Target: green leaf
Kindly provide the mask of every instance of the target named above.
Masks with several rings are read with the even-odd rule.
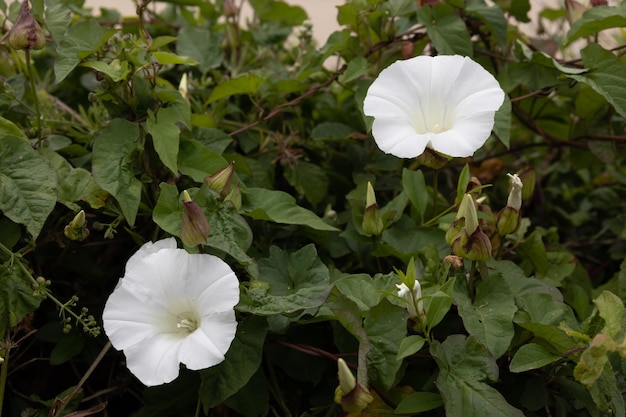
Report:
[[[131,69],[130,69],[127,61],[117,62],[117,65],[110,64],[103,61],[91,61],[80,64],[84,67],[90,68],[111,78],[112,82],[118,82],[126,79],[131,73]]]
[[[319,307],[324,303],[331,289],[329,273],[328,269],[321,261],[318,256],[314,245],[310,244],[293,253],[288,253],[274,246],[270,247],[270,257],[258,261],[260,282],[252,282],[246,292],[247,298],[242,300],[237,307],[238,310],[260,315],[292,314],[300,311]]]
[[[356,57],[349,62],[345,71],[340,77],[340,82],[344,83],[348,83],[354,80],[359,78],[364,75],[366,75],[369,69],[370,65],[365,57]]]
[[[329,181],[325,171],[318,165],[302,160],[298,160],[294,163],[293,167],[289,165],[285,166],[284,173],[286,179],[300,194],[304,195],[311,204],[315,205],[321,202],[327,197]]]
[[[202,183],[206,177],[214,173],[220,169],[228,165],[228,163],[223,157],[194,139],[187,138],[183,138],[180,142],[178,154],[178,168],[181,173],[190,177],[197,182]]]
[[[56,4],[48,4],[44,11],[45,17],[45,26],[49,31],[54,41],[58,44],[64,37],[65,33],[71,22],[72,18],[71,12],[67,5],[60,2]]]
[[[511,372],[516,373],[525,372],[530,370],[537,369],[561,359],[561,356],[555,354],[541,344],[533,343],[529,343],[520,347],[513,357],[509,366]]]
[[[402,188],[408,197],[413,206],[417,211],[420,217],[420,223],[423,223],[424,216],[429,198],[429,193],[425,181],[424,175],[421,170],[413,171],[404,168],[402,172]]]
[[[0,136],[14,136],[19,138],[28,139],[28,138],[23,132],[20,128],[11,121],[0,116]]]
[[[202,209],[209,223],[210,231],[207,242],[207,246],[216,248],[230,255],[248,270],[252,276],[257,276],[256,265],[253,259],[248,256],[246,252],[252,242],[252,233],[246,221],[227,205],[217,200],[208,186],[204,185],[200,190],[192,189],[187,190],[192,198]],[[172,235],[180,237],[183,212],[182,196],[175,185],[164,183],[160,183],[161,192],[153,212],[153,220],[164,230]]]
[[[451,417],[523,417],[524,415],[521,411],[511,406],[498,391],[486,384],[485,382],[495,382],[498,377],[498,367],[494,359],[489,353],[486,348],[472,337],[467,338],[463,335],[451,335],[442,343],[436,342],[431,345],[431,351],[440,369],[436,384],[443,398],[446,416]]]
[[[305,10],[301,6],[290,5],[283,1],[269,0],[250,0],[250,4],[254,9],[260,21],[271,22],[278,22],[288,26],[297,26],[302,24],[307,17]]]
[[[148,109],[148,118],[146,122],[147,130],[152,137],[155,149],[164,165],[170,169],[174,174],[178,173],[177,159],[179,150],[180,136],[180,129],[177,124],[179,115],[176,109],[170,107],[160,108],[156,116],[152,110]]]
[[[585,11],[582,17],[573,23],[567,34],[567,44],[568,44],[579,38],[592,35],[606,29],[626,26],[626,4],[623,3],[617,7],[603,6],[593,7]]]
[[[32,287],[33,283],[17,265],[11,267],[5,264],[0,266],[0,337],[4,338],[5,332],[20,323],[25,316],[33,312],[39,305],[43,297],[38,295],[34,294]]]
[[[452,304],[453,298],[452,296],[455,283],[455,279],[451,278],[435,292],[424,297],[424,306],[426,313],[426,325],[429,330],[432,330],[437,324],[441,322],[449,310]]]
[[[441,407],[443,404],[443,399],[439,393],[425,392],[415,392],[403,399],[398,405],[394,411],[394,414],[415,414],[435,409]]]
[[[611,292],[604,290],[598,297],[593,300],[593,303],[597,306],[600,317],[605,321],[605,325],[601,332],[605,333],[614,338],[617,338],[624,330],[624,315],[625,311],[624,304],[618,296]]]
[[[505,147],[509,148],[510,144],[511,118],[511,111],[512,109],[510,99],[506,94],[505,99],[502,105],[495,115],[495,121],[493,131],[500,141]]]
[[[425,26],[428,34],[433,44],[440,54],[450,55],[455,54],[466,56],[473,56],[473,50],[471,41],[465,24],[456,11],[451,6],[441,3],[436,3],[434,7],[423,7],[418,9],[418,21]]]
[[[499,358],[507,351],[514,335],[513,318],[517,309],[514,299],[504,279],[498,275],[492,275],[477,284],[474,302],[470,298],[466,280],[462,279],[456,280],[454,295],[458,308],[459,313],[468,332],[487,347],[494,357]]]
[[[47,161],[33,149],[26,140],[11,136],[0,137],[0,212],[13,221],[24,225],[35,240],[38,236],[47,218],[54,208],[57,198],[57,187],[56,174],[50,167]]]
[[[174,64],[183,65],[188,65],[192,66],[194,65],[198,65],[198,61],[190,57],[181,55],[181,56],[175,54],[170,52],[162,51],[151,52],[153,56],[157,62],[163,65],[170,65]]]
[[[135,177],[133,153],[139,149],[139,125],[122,119],[114,119],[95,137],[92,155],[92,170],[94,179],[98,185],[115,197],[129,225],[133,226],[138,211],[141,197],[141,182]]]
[[[176,51],[178,55],[190,57],[198,62],[198,66],[201,72],[205,73],[210,69],[218,67],[222,62],[224,55],[223,49],[220,45],[221,41],[221,37],[213,33],[206,28],[187,26],[183,26],[178,32],[178,39],[176,45]]]
[[[389,390],[394,384],[396,379],[396,375],[402,364],[397,358],[400,344],[406,336],[406,323],[407,317],[406,310],[397,306],[393,305],[384,299],[382,302],[368,311],[364,321],[364,327],[371,346],[367,355],[368,375],[379,383],[384,390]]]
[[[400,344],[396,358],[399,361],[418,352],[424,345],[426,341],[422,336],[416,335],[411,335],[404,338]]]
[[[499,7],[489,7],[483,4],[468,4],[466,10],[469,14],[474,15],[483,21],[491,33],[491,36],[495,39],[497,44],[503,49],[505,49],[507,41],[507,29],[508,25],[502,9]]]
[[[244,75],[222,82],[215,87],[211,93],[205,104],[209,104],[215,101],[219,100],[238,94],[253,94],[257,92],[259,88],[266,80],[252,73],[249,73]]]
[[[225,356],[224,362],[206,370],[200,371],[201,385],[199,392],[200,400],[204,408],[204,412],[206,415],[209,409],[214,407],[233,395],[243,387],[256,372],[261,363],[264,343],[267,330],[267,324],[265,318],[250,316],[239,323],[235,338]]]
[[[595,91],[603,96],[615,109],[622,117],[626,117],[626,87],[622,82],[626,77],[626,65],[611,52],[594,43],[590,43],[581,51],[581,55],[586,68],[590,68],[589,72],[582,74],[568,74],[568,77],[588,85]]]
[[[54,66],[55,80],[57,84],[67,77],[68,74],[79,64],[81,59],[93,53],[104,40],[106,33],[94,18],[93,19],[80,20],[70,27],[65,35],[57,44],[57,57]]]
[[[381,275],[377,275],[373,278],[366,274],[342,274],[338,278],[334,279],[333,284],[338,291],[345,296],[356,303],[361,311],[366,311],[378,304],[385,295],[385,292],[391,292],[396,290],[395,283],[397,279],[396,274]]]
[[[336,228],[326,223],[320,218],[312,212],[297,205],[295,199],[290,195],[281,191],[250,187],[243,196],[243,205],[241,209],[242,213],[251,218],[257,220],[266,220],[284,224],[291,224],[307,226],[315,230],[330,231],[337,231]]]

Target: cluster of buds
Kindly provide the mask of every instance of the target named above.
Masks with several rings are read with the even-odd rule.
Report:
[[[24,49],[29,50],[33,49],[38,50],[43,48],[46,42],[46,38],[43,30],[40,24],[34,18],[29,9],[28,1],[24,0],[22,4],[19,14],[15,22],[8,35],[8,43],[13,49],[20,50]]]
[[[233,205],[234,208],[238,210],[241,208],[242,198],[241,190],[239,184],[236,184],[233,188],[231,185],[234,173],[234,162],[231,162],[230,164],[211,175],[206,177],[205,180],[210,188],[218,193],[224,202],[228,202]]]
[[[343,410],[348,413],[361,413],[374,399],[367,388],[357,381],[344,360],[340,358],[338,361],[338,374],[339,384],[335,391],[334,401],[342,406]]]
[[[82,209],[73,219],[69,224],[65,226],[64,231],[64,235],[69,239],[75,241],[83,241],[89,236],[90,232],[86,224],[85,212]]]
[[[482,261],[490,259],[492,250],[490,239],[483,231],[479,224],[475,201],[471,194],[465,194],[460,204],[455,220],[445,236],[447,242],[451,247],[452,254],[474,261]]]
[[[189,247],[206,244],[209,235],[210,227],[207,219],[201,207],[195,202],[191,198],[186,189],[183,193],[183,215],[181,229],[181,238],[184,244]]]
[[[370,182],[368,182],[367,187],[366,203],[362,223],[362,227],[363,233],[369,236],[378,236],[382,234],[384,227],[382,219],[379,212],[374,190]]]

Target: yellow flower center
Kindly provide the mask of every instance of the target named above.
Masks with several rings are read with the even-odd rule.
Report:
[[[183,318],[176,324],[176,328],[183,329],[189,333],[193,333],[197,328],[198,327],[198,323],[194,320],[186,319],[188,318]]]

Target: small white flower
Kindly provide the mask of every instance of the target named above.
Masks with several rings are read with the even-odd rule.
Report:
[[[158,385],[172,381],[178,376],[180,363],[193,370],[208,368],[222,362],[225,354],[235,336],[237,324],[233,308],[239,300],[239,282],[231,268],[219,258],[206,254],[190,254],[182,249],[177,249],[175,238],[170,238],[143,245],[127,262],[125,274],[107,301],[103,314],[103,326],[114,347],[125,352],[128,369],[142,382],[148,386]]]
[[[401,158],[412,158],[421,155],[427,147],[451,157],[469,157],[486,142],[493,128],[495,113],[503,103],[505,95],[495,78],[479,64],[467,57],[452,55],[448,56],[420,56],[405,60],[397,61],[382,71],[369,88],[364,103],[364,114],[374,117],[372,134],[380,149]]]
[[[413,293],[411,295],[411,291],[405,283],[395,284],[398,289],[398,297],[405,298],[407,302],[407,309],[411,317],[417,317],[424,314],[423,300],[421,300],[422,296],[420,281],[416,279],[413,289]],[[417,305],[417,311],[416,308],[416,303]]]
[[[507,202],[507,206],[511,207],[519,211],[521,209],[522,201],[522,194],[523,184],[520,178],[517,174],[512,174],[508,174],[511,180],[511,190],[508,197]]]

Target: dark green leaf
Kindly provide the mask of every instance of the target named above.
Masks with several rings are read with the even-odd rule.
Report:
[[[204,74],[210,69],[214,68],[220,65],[223,59],[224,50],[220,47],[221,37],[213,33],[206,28],[185,26],[178,31],[178,39],[176,45],[176,53],[181,56],[186,56],[191,58],[198,62],[198,67]]]
[[[54,208],[57,197],[56,191],[57,187],[56,174],[50,167],[46,159],[34,150],[26,140],[11,136],[0,137],[0,210],[3,214],[14,222],[26,225],[28,231],[36,240],[49,214]]]
[[[402,186],[403,190],[407,195],[413,206],[417,211],[420,217],[420,220],[423,224],[424,216],[429,198],[429,193],[426,185],[424,176],[421,170],[413,171],[404,168],[402,174]]]
[[[141,195],[141,182],[135,177],[133,159],[132,154],[139,149],[139,125],[122,119],[113,119],[108,126],[101,130],[94,140],[92,159],[92,165],[93,177],[97,184],[116,198],[128,223],[134,225],[139,206]]]
[[[207,104],[238,94],[252,94],[257,93],[258,89],[266,80],[254,74],[250,73],[223,82],[217,85],[213,90],[206,103]]]
[[[206,413],[210,408],[214,407],[236,393],[244,387],[260,366],[267,327],[265,319],[260,317],[251,316],[239,323],[235,338],[225,356],[224,362],[206,370],[200,372],[202,382],[199,393],[202,404]]]
[[[25,316],[33,312],[39,305],[43,297],[39,295],[34,294],[32,287],[33,283],[17,265],[10,267],[6,265],[0,265],[0,336],[4,337],[6,331],[20,323]]]
[[[156,151],[164,165],[171,170],[174,174],[178,174],[177,159],[179,150],[180,136],[180,129],[177,124],[178,120],[178,112],[172,107],[160,108],[157,114],[149,110],[146,125],[148,133],[152,136],[154,146]]]
[[[89,55],[95,51],[100,43],[104,42],[104,38],[107,34],[94,18],[85,20],[80,20],[70,27],[64,37],[58,42],[57,49],[57,56],[54,67],[55,78],[56,83],[60,83],[79,63],[81,59]]]
[[[220,155],[198,141],[193,139],[181,138],[178,154],[178,168],[181,173],[190,177],[198,183],[202,183],[206,177],[214,173],[220,169],[228,165],[228,162]]]
[[[436,49],[441,54],[457,54],[465,56],[473,56],[473,51],[472,44],[465,24],[456,11],[448,5],[441,3],[436,3],[434,7],[423,7],[418,10],[418,21],[426,27],[428,35]]]
[[[440,394],[429,392],[415,392],[403,399],[398,405],[394,411],[394,414],[414,414],[435,409],[441,407],[443,404],[443,400]]]
[[[626,26],[626,4],[622,3],[619,7],[599,6],[593,7],[587,10],[580,19],[573,23],[567,34],[567,44],[581,37],[593,35],[603,30],[618,27],[622,27]]]
[[[537,369],[561,359],[561,356],[553,353],[553,352],[542,345],[535,343],[530,343],[520,347],[513,357],[509,365],[510,371],[516,373],[525,372],[529,370]]]

